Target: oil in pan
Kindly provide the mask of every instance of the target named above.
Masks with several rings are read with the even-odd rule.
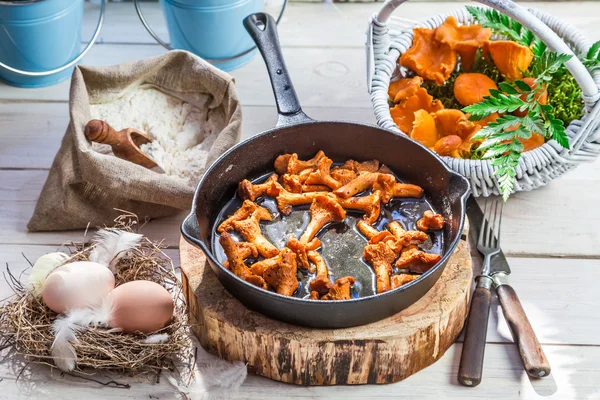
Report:
[[[348,210],[345,221],[327,224],[317,235],[323,245],[319,250],[328,265],[331,281],[344,276],[353,276],[355,280],[352,293],[354,298],[376,295],[376,283],[374,271],[362,258],[363,250],[369,241],[356,229],[356,224],[362,217],[362,213],[352,210]],[[273,221],[261,221],[262,234],[279,249],[284,248],[291,235],[300,238],[310,220],[309,205],[294,207],[292,213],[286,216],[279,212],[275,199],[263,196],[256,200],[256,203],[268,209],[273,217]],[[379,230],[384,230],[390,221],[399,221],[406,230],[416,230],[416,223],[427,210],[433,210],[425,195],[421,199],[409,198],[394,198],[387,205],[382,204],[380,218],[374,226]],[[213,228],[212,245],[217,260],[222,264],[226,258],[219,241],[219,235],[216,231],[216,227],[243,205],[241,200],[236,194],[222,209]],[[443,237],[441,231],[428,233],[429,239],[420,247],[428,252],[442,255],[443,247]],[[308,298],[310,293],[309,284],[314,275],[298,268],[299,286],[293,297]],[[252,180],[253,184],[262,183],[273,173],[269,173]],[[231,235],[237,240],[243,241],[242,237],[232,230]],[[246,259],[248,266],[259,259]],[[371,194],[365,192],[358,196]]]

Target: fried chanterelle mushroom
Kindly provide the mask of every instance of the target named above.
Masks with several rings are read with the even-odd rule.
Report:
[[[355,279],[351,276],[348,276],[337,279],[326,294],[322,296],[319,295],[319,292],[315,291],[311,291],[309,299],[313,300],[348,300],[352,298],[351,291],[351,286],[355,283]]]
[[[400,269],[405,269],[417,273],[424,273],[440,261],[441,257],[440,255],[436,254],[427,253],[421,250],[416,246],[409,246],[402,251],[400,257],[396,262],[395,266]]]
[[[314,291],[318,292],[321,296],[327,294],[332,286],[332,284],[329,278],[329,271],[326,263],[324,259],[318,252],[314,251],[310,251],[308,254],[308,258],[311,262],[315,264],[316,268],[316,275],[311,281],[309,285],[311,292]]]
[[[432,231],[439,230],[443,229],[444,225],[444,220],[443,216],[439,214],[435,214],[435,213],[427,209],[424,213],[422,218],[417,221],[416,225],[419,230],[424,231]]]
[[[310,208],[311,220],[306,229],[300,238],[300,242],[305,244],[311,241],[322,227],[331,222],[342,222],[346,217],[346,213],[340,204],[329,196],[323,195],[317,195],[313,201]]]
[[[439,260],[439,256],[425,253],[419,248],[430,236],[421,230],[407,231],[397,222],[390,222],[386,230],[380,231],[373,226],[379,220],[382,206],[389,203],[392,198],[421,197],[424,191],[418,186],[399,182],[392,171],[377,160],[358,161],[350,159],[338,165],[322,151],[318,151],[311,159],[303,160],[296,153],[279,155],[274,163],[275,172],[262,183],[255,183],[246,179],[239,183],[237,195],[243,201],[242,206],[220,223],[216,231],[220,234],[219,241],[227,258],[222,265],[244,280],[259,287],[292,297],[300,286],[298,279],[298,268],[310,277],[307,289],[311,300],[346,300],[352,298],[352,286],[356,282],[351,275],[335,279],[335,270],[329,270],[327,260],[317,251],[322,245],[317,235],[328,223],[346,221],[346,210],[362,212],[364,219],[357,221],[356,227],[369,241],[363,252],[364,260],[370,264],[375,272],[378,294],[393,289],[414,279]],[[261,222],[267,225],[275,218],[292,213],[294,206],[309,206],[310,221],[300,236],[290,235],[285,247],[280,250],[263,235]],[[399,81],[394,88],[393,97],[401,100],[406,109],[417,103],[429,102],[434,113],[444,107],[422,96],[426,91],[420,87],[421,77]],[[467,118],[462,114],[441,113],[430,116],[436,132],[444,132],[445,137],[453,136],[446,132],[467,136],[471,132],[461,125]],[[425,213],[417,226],[424,231],[439,229],[435,216]],[[275,199],[279,212],[271,215],[269,198]],[[234,240],[230,231],[235,231],[242,237],[241,241]],[[394,265],[403,270],[394,272]]]
[[[239,184],[238,191],[238,195],[241,199],[246,200],[254,201],[259,197],[266,194],[272,197],[277,194],[273,192],[273,186],[270,184],[273,182],[277,182],[278,178],[278,174],[272,174],[264,183],[260,184],[253,184],[248,180],[244,180]]]
[[[278,193],[276,197],[278,208],[284,215],[288,215],[292,212],[293,206],[303,205],[307,204],[311,204],[317,196],[322,195],[328,192],[315,192],[297,193],[293,193],[289,192],[282,187],[276,183],[271,184],[279,186]]]
[[[418,275],[403,276],[402,281],[395,275],[390,278],[393,272],[393,262],[397,259],[395,266],[400,269],[405,269],[418,274],[425,272],[439,261],[442,256],[426,253],[417,247],[427,241],[428,235],[421,231],[407,231],[397,221],[393,221],[388,224],[388,230],[378,231],[364,221],[358,221],[357,227],[369,240],[369,244],[364,248],[363,259],[372,266],[376,276],[376,284],[378,294],[387,291],[418,277]]]
[[[251,216],[246,219],[239,221],[233,221],[232,224],[233,228],[243,236],[245,240],[254,244],[257,248],[260,255],[264,257],[273,257],[279,252],[277,248],[263,236],[259,222],[260,220],[252,214]]]
[[[376,244],[369,244],[364,248],[363,257],[365,261],[372,265],[374,271],[376,276],[376,285],[377,293],[381,293],[391,290],[390,277],[392,273],[392,264],[396,258],[396,254],[384,241]]]
[[[242,279],[257,286],[261,287],[264,289],[268,289],[268,285],[263,278],[252,273],[250,269],[245,264],[243,259],[240,254],[236,243],[228,232],[225,232],[220,235],[219,241],[227,257],[230,270],[236,275]]]
[[[292,296],[298,287],[296,256],[290,249],[284,248],[281,253],[281,260],[273,265],[267,267],[263,272],[263,277],[266,282],[275,289],[277,293],[287,296]]]
[[[391,283],[392,289],[394,289],[412,281],[418,278],[421,275],[415,274],[400,274],[396,275],[391,276]]]

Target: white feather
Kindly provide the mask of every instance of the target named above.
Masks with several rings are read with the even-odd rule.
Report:
[[[145,339],[144,339],[143,343],[148,344],[159,344],[164,343],[169,339],[169,335],[164,333],[162,334],[154,334],[149,336]]]
[[[61,252],[55,252],[46,254],[39,257],[33,266],[28,281],[28,289],[35,297],[41,295],[43,284],[46,278],[52,271],[66,262],[71,256]]]
[[[205,385],[211,390],[221,392],[237,391],[245,380],[247,375],[247,367],[245,363],[241,362],[231,362],[219,359],[205,366],[200,368],[199,372]]]
[[[72,371],[75,367],[77,359],[77,355],[73,346],[79,342],[75,334],[84,330],[91,326],[95,327],[100,326],[108,327],[113,307],[111,302],[107,296],[101,304],[88,308],[71,310],[60,316],[55,321],[52,328],[55,337],[51,348],[51,352],[54,363],[58,368],[64,371]]]
[[[107,266],[114,274],[117,261],[129,250],[137,246],[142,238],[142,234],[137,234],[116,229],[100,229],[92,240],[96,245],[90,254],[89,261],[95,262]]]
[[[202,348],[195,337],[190,337],[197,350],[196,355],[197,355],[196,364],[192,366],[191,376],[193,377],[193,381],[189,382],[184,382],[181,378],[181,373],[176,377],[172,373],[166,375],[168,382],[189,398],[198,399],[230,398],[233,392],[237,391],[244,381],[247,375],[247,367],[245,363],[239,361],[231,362],[223,360],[209,353]],[[180,365],[180,370],[185,370],[188,366]]]

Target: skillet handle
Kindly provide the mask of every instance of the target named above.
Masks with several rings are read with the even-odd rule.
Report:
[[[202,248],[203,244],[199,238],[200,234],[198,225],[195,213],[191,212],[185,219],[182,223],[180,228],[183,236],[185,240],[189,243],[193,245],[199,246]]]
[[[270,79],[278,110],[279,116],[277,126],[289,125],[301,122],[307,122],[312,120],[304,114],[292,83],[284,60],[279,42],[276,23],[272,16],[266,13],[259,12],[248,16],[243,20],[243,24],[259,50],[265,62]]]

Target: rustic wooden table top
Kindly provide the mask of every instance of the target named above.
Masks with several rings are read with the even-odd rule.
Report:
[[[513,270],[511,278],[552,365],[552,375],[541,380],[531,381],[522,369],[521,362],[497,303],[493,303],[488,335],[483,383],[474,389],[458,386],[456,378],[461,348],[460,340],[436,364],[397,384],[379,386],[299,387],[274,382],[250,375],[241,390],[231,394],[232,398],[278,399],[285,398],[340,398],[349,399],[380,398],[517,398],[600,399],[600,319],[595,302],[596,284],[600,278],[600,215],[596,212],[600,199],[600,162],[581,166],[541,190],[514,195],[505,208],[503,227],[503,247]],[[17,272],[29,267],[22,254],[33,260],[45,252],[55,251],[62,243],[82,239],[83,231],[51,233],[28,233],[25,228],[68,122],[68,81],[55,86],[39,89],[20,89],[0,84],[0,260]],[[316,119],[344,119],[375,123],[365,83],[364,34],[368,20],[381,4],[294,4],[289,6],[280,28],[283,51],[300,99],[307,114]],[[27,367],[18,379],[19,366],[0,363],[0,399],[35,398],[177,398],[181,397],[163,380],[159,385],[140,378],[129,378],[132,387],[128,390],[105,387],[37,367]],[[84,60],[86,65],[109,65],[160,54],[164,51],[141,27],[131,3],[109,3],[106,22],[97,44]],[[247,137],[275,125],[277,113],[263,61],[257,56],[251,63],[233,72],[244,109],[243,135]],[[593,40],[599,40],[600,2],[537,2],[528,5],[554,14],[575,25]],[[170,248],[167,252],[178,262],[178,245],[180,216],[153,221],[143,229],[146,234],[157,239],[165,238]],[[457,8],[460,3],[432,3],[410,2],[397,11],[404,18],[419,19]],[[164,38],[167,34],[157,3],[144,3],[148,20]],[[83,37],[88,37],[97,17],[97,6],[88,6]],[[3,279],[0,283],[0,299],[11,294]]]

